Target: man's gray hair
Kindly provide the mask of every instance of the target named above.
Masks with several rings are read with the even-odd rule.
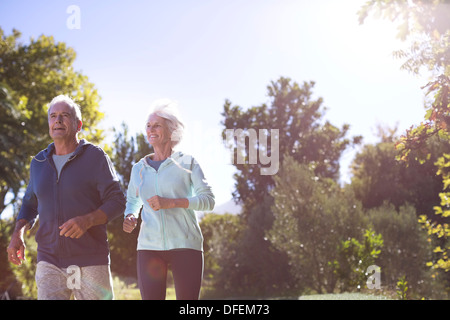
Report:
[[[79,105],[72,100],[69,96],[65,95],[59,95],[52,99],[52,100],[49,105],[48,114],[50,110],[55,104],[63,102],[64,103],[71,107],[77,120],[82,121],[81,112]]]
[[[182,138],[183,133],[184,125],[180,119],[177,108],[177,103],[171,100],[167,99],[160,99],[153,102],[147,117],[146,125],[148,123],[150,116],[155,115],[165,119],[167,125],[171,136],[172,143],[172,147],[176,146],[180,142]]]

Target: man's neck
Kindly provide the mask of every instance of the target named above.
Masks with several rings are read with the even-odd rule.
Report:
[[[68,140],[70,141],[62,140],[54,140],[55,151],[54,154],[57,155],[65,155],[74,152],[77,147],[79,143],[79,141],[76,137],[74,140]]]

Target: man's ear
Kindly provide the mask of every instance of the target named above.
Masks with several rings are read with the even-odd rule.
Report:
[[[78,120],[77,123],[77,132],[80,132],[82,127],[82,123],[83,124],[81,120]]]

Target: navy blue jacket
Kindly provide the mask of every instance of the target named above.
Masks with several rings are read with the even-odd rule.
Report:
[[[36,239],[38,246],[38,261],[45,261],[62,268],[72,265],[84,266],[109,264],[109,248],[107,239],[106,224],[91,227],[83,236],[78,239],[67,238],[59,235],[59,226],[68,220],[74,217],[87,214],[100,208],[106,214],[109,221],[123,214],[125,207],[125,199],[110,159],[102,149],[84,140],[81,140],[78,146],[61,170],[59,179],[52,157],[55,148],[53,143],[34,157],[31,163],[30,172],[30,179],[17,220],[24,219],[34,224],[35,219],[39,214],[39,228],[36,234]]]

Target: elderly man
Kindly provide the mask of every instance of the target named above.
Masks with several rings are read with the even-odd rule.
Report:
[[[50,104],[48,112],[49,133],[53,141],[46,149],[41,151],[33,158],[30,168],[30,179],[8,250],[8,260],[19,266],[24,259],[25,245],[23,237],[24,231],[33,226],[35,218],[39,215],[39,228],[36,235],[38,246],[36,277],[38,292],[38,299],[69,299],[73,295],[75,299],[113,299],[110,269],[109,249],[107,240],[106,223],[124,212],[125,206],[125,198],[120,186],[110,159],[102,149],[84,140],[79,140],[77,136],[82,127],[81,114],[79,107],[74,101],[66,96],[56,96]]]

